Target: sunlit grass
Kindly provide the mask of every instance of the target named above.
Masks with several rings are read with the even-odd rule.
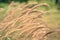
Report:
[[[47,9],[48,13],[44,14],[43,18],[41,19],[46,22],[48,26],[49,27],[53,29],[55,28],[59,28],[60,26],[60,12],[56,9],[57,8],[53,6],[53,7],[48,10]],[[0,20],[2,20],[4,13],[7,9],[7,6],[9,5],[5,5],[2,7],[6,10],[0,13]],[[43,10],[45,9],[41,7],[40,9],[39,7],[39,10]],[[11,39],[10,40],[16,40],[11,38],[13,36],[8,37]],[[4,32],[0,33],[2,35],[4,35],[5,32],[3,31]],[[9,40],[9,39],[2,39],[5,40]],[[51,37],[50,39],[52,40]],[[5,7],[4,8],[4,6],[5,6]],[[18,35],[18,34],[17,33],[17,35]],[[22,34],[22,36],[23,36],[23,35]],[[54,38],[55,38],[55,37],[54,36]],[[54,40],[54,39],[53,38],[53,40]]]
[[[60,25],[60,12],[59,12],[55,9],[50,11],[48,11],[50,12],[44,15],[43,19],[46,20],[47,24],[48,22],[49,27],[53,27],[52,28],[56,27],[56,28],[60,26],[59,23]],[[50,24],[50,25],[49,26],[49,24]]]

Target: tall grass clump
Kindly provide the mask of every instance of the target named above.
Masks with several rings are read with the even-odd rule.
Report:
[[[3,20],[0,22],[0,40],[46,40],[47,38],[46,35],[49,34],[50,32],[48,32],[50,30],[47,26],[45,22],[40,19],[43,17],[43,14],[47,13],[48,11],[37,10],[37,7],[40,7],[40,6],[45,6],[49,8],[49,5],[45,3],[40,3],[40,4],[37,3],[35,4],[34,2],[33,4],[29,4],[29,3],[28,4],[20,5],[19,3],[17,6],[14,7],[14,5],[16,5],[14,2],[11,2],[10,5],[8,7],[7,11],[5,12],[5,14],[3,15],[4,17]],[[48,32],[48,33],[47,33]]]

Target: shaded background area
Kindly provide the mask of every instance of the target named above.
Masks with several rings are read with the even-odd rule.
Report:
[[[8,4],[12,1],[23,3],[28,3],[30,1],[34,1],[38,3],[45,2],[51,5],[52,6],[54,6],[54,4],[59,6],[60,8],[60,0],[0,0],[0,5],[1,7],[1,3]]]
[[[10,3],[12,1],[19,2],[23,3],[21,2],[28,2],[28,0],[0,0],[0,2],[6,3]]]

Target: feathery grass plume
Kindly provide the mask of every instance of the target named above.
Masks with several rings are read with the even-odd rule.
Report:
[[[49,5],[46,4],[44,3],[41,3],[41,4],[27,4],[27,5],[25,5],[22,7],[22,5],[18,5],[19,6],[13,7],[13,9],[11,7],[14,5],[14,2],[13,2],[8,6],[8,10],[6,11],[6,13],[5,13],[5,17],[4,19],[3,22],[0,23],[1,29],[0,29],[0,32],[2,32],[5,31],[4,35],[1,34],[2,37],[0,37],[0,40],[3,40],[4,38],[6,39],[7,38],[7,39],[12,39],[8,37],[11,36],[12,38],[16,40],[39,40],[42,39],[44,35],[47,33],[48,30],[50,29],[46,26],[45,22],[42,21],[40,18],[43,18],[39,16],[43,16],[43,14],[47,13],[47,11],[41,11],[41,10],[37,10],[37,7],[40,7],[40,6],[45,6],[49,8]],[[10,9],[11,8],[11,9]],[[9,15],[8,15],[9,14]],[[7,15],[7,16],[6,16]],[[47,37],[46,38],[47,38]]]

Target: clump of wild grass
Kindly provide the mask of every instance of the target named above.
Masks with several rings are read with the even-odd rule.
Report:
[[[23,6],[24,5],[17,5],[16,7],[12,7],[15,5],[14,2],[11,2],[9,6],[8,5],[8,9],[5,13],[4,18],[0,24],[0,32],[4,34],[0,34],[0,40],[42,40],[40,39],[44,40],[46,39],[42,39],[44,38],[42,37],[47,38],[43,36],[47,35],[45,34],[47,33],[48,35],[47,31],[49,30],[45,23],[45,22],[42,21],[41,18],[43,15],[43,14],[47,13],[47,11],[43,11],[35,9],[38,7],[43,6],[49,7],[49,5],[44,3],[38,4],[39,3],[33,4],[35,3],[31,4],[27,4]]]

